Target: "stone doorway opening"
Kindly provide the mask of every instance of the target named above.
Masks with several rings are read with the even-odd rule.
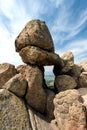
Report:
[[[53,71],[53,66],[45,66],[45,76],[44,74],[45,77],[46,85],[51,88],[54,88],[54,79],[55,77]]]

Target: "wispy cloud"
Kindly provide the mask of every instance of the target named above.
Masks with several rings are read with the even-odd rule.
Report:
[[[54,42],[55,49],[57,53],[61,55],[63,53],[67,51],[71,51],[74,53],[75,57],[75,61],[78,62],[87,57],[87,53],[86,55],[87,49],[87,41],[86,36],[84,39],[84,35],[83,30],[85,27],[87,30],[87,2],[84,0],[74,0],[47,0],[41,1],[43,0],[34,0],[36,1],[30,0],[0,0],[0,63],[5,62],[7,62],[15,64],[15,65],[22,64],[21,58],[18,55],[15,51],[14,42],[16,37],[20,32],[24,26],[29,20],[34,19],[40,19],[45,20],[51,32]],[[51,70],[51,68],[47,68],[47,72],[49,70]],[[87,31],[84,32],[86,33],[85,36],[87,33]]]
[[[54,27],[53,25],[51,29],[54,39],[56,45],[56,43],[61,44],[65,44],[63,43],[67,40],[70,40],[81,32],[85,25],[86,22],[87,24],[87,8],[82,11],[81,10],[77,11],[80,13],[79,14],[72,10],[75,10],[72,7],[74,3],[75,5],[75,0],[72,0],[71,4],[70,1],[68,4],[68,0],[63,1],[65,0],[63,0],[62,3],[62,5],[60,5],[60,8],[56,15],[54,22]],[[74,14],[74,13],[76,13],[75,17]]]
[[[56,50],[56,53],[61,55],[65,53],[65,52],[69,52],[70,51],[74,54],[75,62],[75,63],[79,63],[80,61],[85,59],[87,56],[87,39],[82,39],[84,40],[76,40],[67,44],[67,45],[62,48],[64,49],[60,49]]]

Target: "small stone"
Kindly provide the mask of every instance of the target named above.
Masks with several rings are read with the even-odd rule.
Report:
[[[21,74],[18,74],[16,75],[7,82],[3,87],[3,88],[8,90],[13,93],[17,96],[21,97],[25,96],[26,91],[27,87],[27,82]]]
[[[3,85],[11,78],[15,75],[17,74],[17,69],[16,71],[15,66],[8,63],[2,63],[4,64],[0,64],[0,87],[1,89]]]
[[[55,86],[58,92],[67,90],[68,89],[72,89],[76,88],[77,84],[76,82],[71,76],[67,75],[59,75],[61,76],[57,76],[55,79]]]

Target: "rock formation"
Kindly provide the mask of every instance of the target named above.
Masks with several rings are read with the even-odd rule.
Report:
[[[26,24],[25,28],[19,34],[15,41],[15,46],[16,52],[18,52],[22,59],[25,64],[24,65],[20,65],[15,68],[15,66],[7,63],[0,64],[0,130],[87,130],[87,61],[85,60],[78,64],[74,64],[74,56],[71,52],[67,52],[60,57],[59,55],[55,53],[54,44],[49,30],[45,22],[38,20],[32,20]],[[43,67],[47,65],[54,65],[53,71],[55,76],[53,89],[52,89],[46,85],[44,75],[45,72]]]

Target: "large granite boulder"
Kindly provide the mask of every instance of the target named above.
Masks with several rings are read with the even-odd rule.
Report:
[[[3,88],[8,90],[13,93],[19,97],[24,97],[26,93],[27,87],[27,82],[21,73],[16,75],[7,82],[4,84]]]
[[[42,112],[40,113],[44,113],[46,105],[46,93],[44,89],[44,79],[43,70],[45,69],[41,68],[41,69],[37,66],[26,65],[25,67],[24,65],[24,69],[23,67],[22,65],[23,70],[22,68],[22,71],[20,68],[20,73],[24,76],[28,83],[28,87],[27,89],[25,98],[28,105],[29,105],[37,111]]]
[[[28,113],[25,106],[24,101],[19,98],[7,90],[4,89],[0,89],[0,130],[31,130],[29,122]]]
[[[44,50],[51,51],[49,52],[54,52],[54,47],[52,38],[47,26],[46,25],[44,21],[36,20],[31,20],[33,21],[29,21],[26,25],[25,27],[18,36],[15,41],[15,43],[16,51],[18,52],[23,48],[29,45],[36,46],[43,49]]]
[[[54,101],[54,107],[55,105],[54,111],[55,121],[54,119],[51,123],[53,130],[86,130],[86,108],[83,104],[83,100],[78,91],[73,89],[74,90],[69,90],[62,92],[61,92],[55,96]]]
[[[23,62],[25,63],[29,63],[35,65],[43,66],[46,65],[44,66],[49,65],[56,65],[63,66],[64,65],[63,60],[58,56],[60,55],[50,52],[48,52],[37,47],[33,46],[28,46],[22,49],[21,50],[19,53],[22,58]]]
[[[77,84],[75,80],[73,80],[75,79],[68,75],[60,75],[56,77],[55,80],[55,86],[58,92],[63,91],[70,89],[72,89],[76,88]]]
[[[15,75],[17,74],[17,72],[14,65],[7,63],[2,63],[4,64],[0,64],[0,87],[1,89],[3,85],[11,78]]]

